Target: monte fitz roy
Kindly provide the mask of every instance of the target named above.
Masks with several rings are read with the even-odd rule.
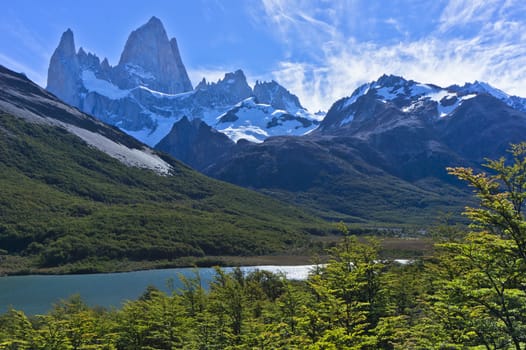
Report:
[[[47,89],[65,101],[106,122],[115,125],[153,147],[169,132],[173,124],[184,116],[193,119],[198,118],[226,134],[234,141],[244,138],[250,141],[261,141],[270,136],[285,134],[299,135],[312,130],[318,123],[319,118],[304,109],[297,98],[275,82],[259,82],[251,89],[242,70],[225,74],[225,78],[215,83],[209,83],[204,79],[193,89],[182,61],[175,38],[169,40],[161,21],[153,16],[147,23],[131,33],[124,48],[118,65],[111,67],[105,58],[101,63],[97,56],[80,49],[76,52],[72,30],[65,31],[52,57],[49,68]]]
[[[81,48],[76,50],[72,30],[65,31],[50,61],[47,89],[58,97],[105,122],[115,126],[148,145],[170,154],[207,175],[262,192],[303,207],[325,218],[346,220],[350,222],[420,223],[427,221],[439,211],[460,211],[469,193],[445,172],[447,166],[466,165],[479,168],[485,157],[500,157],[512,142],[520,142],[526,134],[526,100],[503,92],[482,81],[444,88],[388,75],[361,86],[348,97],[335,102],[325,115],[307,111],[297,97],[276,82],[256,82],[254,87],[249,86],[242,70],[228,73],[215,83],[203,79],[193,90],[175,39],[169,40],[160,20],[153,16],[148,22],[130,34],[118,64],[114,66]]]

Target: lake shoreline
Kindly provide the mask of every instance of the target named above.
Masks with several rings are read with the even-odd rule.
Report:
[[[289,266],[296,266],[316,264],[318,262],[325,262],[328,256],[322,256],[316,260],[310,255],[264,255],[262,256],[213,256],[189,258],[178,260],[168,261],[164,260],[158,261],[131,261],[127,260],[115,261],[97,261],[80,264],[73,264],[47,268],[39,268],[31,266],[31,262],[27,259],[19,257],[5,257],[0,263],[0,277],[15,276],[40,275],[70,275],[93,274],[119,273],[177,268],[208,267],[218,266],[223,267],[252,266],[270,265]]]
[[[4,255],[0,257],[0,276],[42,275],[100,274],[151,270],[194,267],[212,267],[216,266],[225,267],[270,265],[287,266],[307,265],[327,262],[328,254],[321,254],[305,249],[292,252],[288,254],[278,253],[270,255],[248,256],[213,256],[183,257],[171,260],[144,261],[122,260],[103,260],[91,259],[55,267],[38,267],[37,257],[24,257],[12,255]],[[380,253],[381,259],[416,259],[433,255],[433,241],[428,238],[414,238],[384,237],[379,240],[381,246]],[[326,249],[340,240],[341,236],[325,236],[318,238]]]

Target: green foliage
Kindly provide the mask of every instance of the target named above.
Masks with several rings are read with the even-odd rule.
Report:
[[[325,224],[299,210],[254,192],[207,178],[173,160],[173,176],[160,176],[148,170],[125,166],[118,161],[88,146],[84,142],[60,128],[26,122],[18,118],[2,114],[0,120],[0,245],[3,254],[38,257],[38,266],[47,268],[69,264],[76,272],[105,271],[116,265],[107,262],[127,259],[131,261],[171,261],[186,257],[198,258],[207,255],[259,255],[268,254],[304,245],[307,239],[307,232],[324,230]]]
[[[446,264],[451,277],[444,290],[437,294],[441,305],[447,305],[461,325],[452,327],[456,340],[463,343],[470,342],[488,347],[522,349],[526,339],[526,291],[524,291],[526,266],[526,222],[523,211],[526,198],[526,143],[512,145],[510,151],[512,163],[508,165],[504,157],[498,160],[489,160],[486,166],[493,174],[475,174],[470,168],[460,168],[448,169],[451,173],[468,182],[475,190],[480,206],[475,208],[468,207],[465,214],[472,220],[472,231],[463,242],[441,245],[445,252],[442,261]]]

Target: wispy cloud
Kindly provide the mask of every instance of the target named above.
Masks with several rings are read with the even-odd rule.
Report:
[[[339,16],[332,7],[321,7],[312,6],[307,2],[300,2],[288,0],[262,0],[262,8],[265,15],[261,20],[261,14],[257,12],[252,12],[252,15],[257,17],[259,21],[263,21],[274,35],[285,42],[293,48],[299,50],[306,47],[306,42],[310,47],[315,47],[327,42],[331,42],[339,39],[340,33],[336,24]]]
[[[45,88],[46,82],[46,76],[35,70],[19,62],[19,61],[1,53],[0,54],[0,64],[8,68],[17,72],[26,74],[26,76],[39,85]]]
[[[495,12],[499,10],[497,4],[501,1],[495,0],[451,0],[444,10],[440,18],[440,30],[443,31],[462,25],[466,25],[475,22],[482,22],[490,20]]]
[[[21,21],[15,15],[11,13],[12,19],[9,23],[2,23],[0,27],[4,36],[8,36],[20,46],[24,47],[24,50],[28,51],[42,59],[49,59],[50,54],[49,49],[42,44],[43,40],[39,38],[38,33],[36,33],[31,30]]]
[[[526,96],[526,87],[523,83],[526,78],[526,24],[519,19],[526,18],[526,5],[518,1],[450,0],[436,16],[435,26],[420,38],[411,40],[409,34],[405,34],[401,25],[405,18],[395,18],[391,13],[385,18],[380,17],[375,20],[396,28],[399,40],[365,40],[342,25],[330,25],[325,22],[316,20],[325,9],[316,8],[312,3],[292,2],[285,0],[264,0],[269,21],[275,21],[285,42],[304,39],[307,34],[313,40],[306,42],[298,41],[318,52],[307,59],[283,60],[272,73],[273,77],[299,96],[303,103],[311,110],[326,109],[337,99],[351,94],[354,89],[362,83],[374,80],[384,73],[401,75],[407,78],[444,86],[476,80],[487,81],[506,92]],[[319,29],[316,34],[303,29],[301,22],[309,22]],[[338,13],[332,13],[334,23],[344,23],[340,16],[348,16],[347,12],[343,10]]]

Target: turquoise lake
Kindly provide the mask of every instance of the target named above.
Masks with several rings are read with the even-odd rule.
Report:
[[[166,292],[170,291],[170,281],[175,289],[182,287],[182,284],[178,277],[181,274],[188,277],[195,276],[195,268],[178,268],[174,269],[151,270],[121,273],[70,275],[37,275],[0,277],[0,313],[4,313],[10,306],[29,315],[42,314],[50,310],[53,304],[78,293],[84,302],[91,306],[119,307],[127,300],[136,300],[150,284]],[[275,272],[283,272],[289,279],[305,279],[312,266],[307,264],[302,266],[265,266],[245,267],[241,268],[245,273],[257,269]],[[213,280],[215,273],[213,268],[198,268],[202,281],[205,286]],[[224,268],[228,271],[232,268]]]

